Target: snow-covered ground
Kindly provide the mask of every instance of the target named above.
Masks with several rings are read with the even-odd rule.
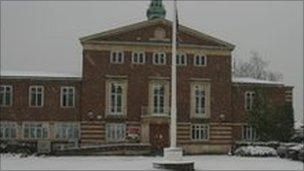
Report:
[[[153,161],[161,160],[161,157],[123,156],[112,156],[78,157],[31,157],[22,158],[6,154],[1,156],[1,166],[0,170],[62,170],[66,169],[71,170],[153,170],[152,165]],[[303,170],[303,163],[298,161],[293,161],[286,159],[282,159],[275,157],[262,158],[250,157],[241,157],[222,155],[202,155],[198,156],[186,156],[184,160],[190,160],[195,161],[195,169],[198,170]]]

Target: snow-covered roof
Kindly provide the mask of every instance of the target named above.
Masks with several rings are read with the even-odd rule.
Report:
[[[232,82],[237,83],[244,83],[259,84],[272,84],[279,85],[283,85],[283,83],[281,82],[272,81],[264,80],[257,79],[253,78],[245,77],[233,77],[232,80]]]
[[[58,73],[52,72],[34,71],[19,71],[1,70],[0,72],[0,76],[7,77],[36,77],[57,78],[81,78],[81,76],[75,75],[77,74],[65,73]]]

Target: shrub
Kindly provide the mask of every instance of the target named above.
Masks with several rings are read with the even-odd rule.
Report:
[[[260,146],[242,146],[244,147],[240,147],[235,150],[234,154],[240,156],[245,156],[260,157],[264,157],[277,156],[277,153],[275,149],[270,147]]]

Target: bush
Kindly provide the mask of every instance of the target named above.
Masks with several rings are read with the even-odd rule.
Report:
[[[36,144],[31,143],[17,142],[12,143],[10,142],[1,142],[0,145],[0,153],[12,153],[25,155],[25,156],[33,154],[36,152]]]
[[[277,156],[277,153],[275,149],[270,147],[260,146],[242,146],[244,147],[240,147],[235,150],[234,154],[240,156],[245,156],[260,157],[264,157]]]

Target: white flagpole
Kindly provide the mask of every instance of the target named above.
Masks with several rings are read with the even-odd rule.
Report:
[[[176,91],[177,87],[176,68],[176,27],[176,21],[177,7],[176,0],[174,0],[173,3],[174,8],[173,17],[172,37],[172,56],[171,61],[172,59],[171,74],[171,115],[170,134],[170,148],[176,148],[176,138],[177,120],[177,104]]]

